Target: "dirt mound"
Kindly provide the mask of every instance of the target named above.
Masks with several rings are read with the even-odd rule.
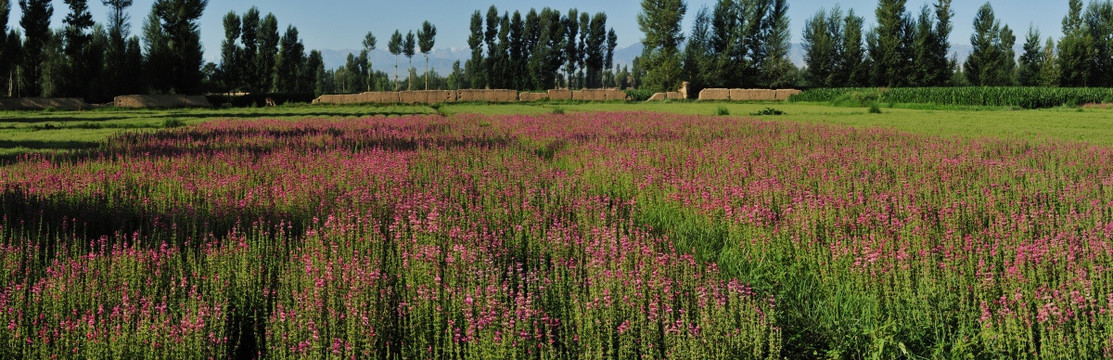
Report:
[[[211,108],[212,104],[204,96],[196,95],[124,95],[122,96],[117,96],[114,101],[115,106],[121,108]]]
[[[60,110],[83,110],[91,108],[83,99],[77,98],[0,98],[0,110],[43,110],[47,109]]]

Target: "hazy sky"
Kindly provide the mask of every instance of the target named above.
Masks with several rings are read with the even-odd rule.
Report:
[[[466,47],[470,14],[477,9],[485,11],[492,3],[501,11],[527,10],[547,6],[564,11],[571,8],[592,12],[604,11],[608,16],[608,25],[614,28],[619,38],[620,48],[630,45],[642,39],[635,18],[640,9],[640,0],[573,0],[555,1],[525,0],[441,1],[419,0],[387,1],[357,0],[280,0],[276,1],[210,0],[201,22],[203,42],[208,60],[217,58],[223,35],[222,17],[231,10],[241,14],[252,6],[258,6],[263,14],[271,11],[278,17],[281,32],[290,24],[296,25],[307,49],[359,49],[364,34],[370,30],[377,36],[382,49],[394,29],[416,29],[427,19],[438,27],[437,48]],[[1060,37],[1061,20],[1067,11],[1067,0],[1034,1],[1030,0],[993,0],[992,3],[999,20],[1015,29],[1020,44],[1030,24],[1040,29],[1045,39],[1049,36]],[[876,0],[815,1],[789,0],[793,42],[799,42],[804,21],[821,8],[828,8],[838,3],[845,10],[853,9],[866,19],[867,28],[873,26]],[[969,43],[973,18],[982,1],[955,0],[952,5],[955,11],[955,28],[951,36],[951,43]],[[149,12],[153,0],[135,0],[131,12],[133,35],[141,32],[142,23]],[[684,22],[684,32],[690,31],[692,20],[700,7],[713,5],[716,0],[688,0],[689,10]],[[62,0],[54,0],[55,11],[52,27],[58,28],[68,9]],[[106,9],[99,0],[90,0],[90,7],[96,21],[102,24],[106,18]],[[17,0],[10,0],[13,7],[9,27],[17,27],[20,14]],[[935,0],[909,0],[908,10],[917,13],[922,6]]]

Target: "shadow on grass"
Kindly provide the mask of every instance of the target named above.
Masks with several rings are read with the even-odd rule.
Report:
[[[116,115],[96,116],[79,116],[67,115],[51,116],[47,114],[39,114],[35,117],[18,117],[8,118],[0,117],[0,123],[35,123],[58,122],[64,123],[73,122],[83,122],[94,123],[111,121],[146,120],[172,118],[211,119],[232,118],[275,118],[298,117],[352,117],[385,116],[427,115],[436,113],[426,111],[418,112],[396,111],[307,111],[303,112],[291,111],[282,112],[260,111],[256,112],[244,111],[221,111],[216,110],[191,113],[170,112],[153,114],[120,112]]]

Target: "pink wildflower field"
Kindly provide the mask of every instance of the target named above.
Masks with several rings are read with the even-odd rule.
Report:
[[[227,120],[150,133],[120,133],[94,150],[76,154],[27,156],[0,167],[0,358],[120,358],[539,359],[594,358],[755,359],[808,358],[1113,358],[1113,149],[1075,142],[929,136],[894,131],[723,117],[638,113],[576,113],[547,115],[378,117],[337,120]]]

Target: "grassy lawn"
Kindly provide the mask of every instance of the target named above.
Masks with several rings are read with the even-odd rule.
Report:
[[[862,127],[879,127],[919,133],[973,137],[990,136],[1040,141],[1051,139],[1086,142],[1097,145],[1113,145],[1113,110],[1064,108],[1033,110],[963,107],[941,109],[899,105],[895,108],[884,108],[882,114],[870,114],[863,108],[832,107],[826,104],[792,103],[719,103],[672,102],[668,103],[559,103],[487,105],[483,104],[451,104],[436,108],[425,106],[322,106],[302,105],[262,108],[163,110],[120,110],[110,109],[86,111],[0,112],[0,158],[11,158],[25,153],[62,151],[95,147],[100,142],[121,131],[152,131],[173,126],[192,125],[216,119],[251,119],[268,118],[291,119],[322,118],[352,118],[381,115],[435,114],[439,112],[446,115],[469,113],[494,115],[517,114],[541,114],[555,112],[638,111],[714,115],[722,108],[734,116],[747,116],[769,107],[786,112],[779,116],[756,116],[764,120],[810,122]]]
[[[634,104],[611,103],[564,105],[540,105],[545,108],[560,108],[566,111],[645,111],[700,115],[715,115],[720,107],[727,109],[732,116],[747,116],[770,107],[786,112],[779,116],[754,116],[764,120],[781,120],[842,125],[867,128],[872,127],[890,128],[903,131],[929,134],[965,136],[970,137],[988,136],[1035,140],[1055,139],[1086,142],[1098,145],[1113,145],[1113,110],[1103,109],[1058,108],[1034,110],[1017,110],[1002,108],[959,107],[943,109],[883,108],[881,114],[869,114],[865,108],[834,107],[825,104],[789,103],[707,103],[688,102],[684,103],[656,103]],[[472,106],[459,108],[449,106],[442,110],[449,112],[479,112],[493,114],[537,112],[537,105],[498,105],[478,107]]]

